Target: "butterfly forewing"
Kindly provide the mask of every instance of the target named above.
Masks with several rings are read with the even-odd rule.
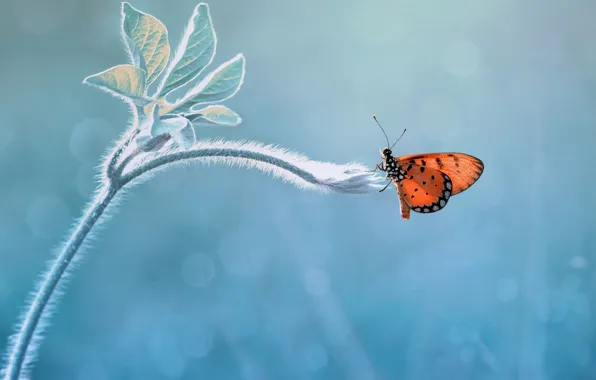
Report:
[[[395,157],[396,160],[400,166],[406,165],[406,168],[410,164],[425,168],[425,170],[434,169],[446,174],[452,182],[452,187],[451,194],[454,195],[463,192],[476,182],[483,172],[484,166],[482,161],[475,157],[463,153],[447,152],[442,153],[437,153],[417,154]]]

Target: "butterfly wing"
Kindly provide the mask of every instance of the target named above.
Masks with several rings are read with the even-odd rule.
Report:
[[[452,195],[460,193],[466,190],[474,184],[479,178],[483,172],[484,168],[483,162],[478,158],[462,153],[447,152],[443,153],[414,154],[396,157],[399,165],[406,168],[410,165],[414,165],[428,169],[435,169],[440,171],[448,176],[452,182],[453,187],[451,191]]]
[[[419,166],[407,162],[399,164],[401,168],[407,171],[405,178],[396,184],[400,198],[400,202],[403,201],[413,210],[420,213],[434,213],[444,208],[452,195],[453,183],[449,176],[434,168]]]
[[[408,220],[410,219],[410,207],[406,201],[405,200],[403,186],[400,186],[400,182],[396,181],[394,181],[397,190],[400,203],[400,207],[401,215],[402,218]]]

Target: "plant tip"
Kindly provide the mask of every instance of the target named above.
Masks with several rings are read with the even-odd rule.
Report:
[[[201,2],[199,3],[198,3],[194,10],[193,14],[197,14],[203,11],[205,11],[208,15],[209,13],[209,6],[207,3]]]

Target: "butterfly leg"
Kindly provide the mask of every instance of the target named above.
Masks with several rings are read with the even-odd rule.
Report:
[[[382,166],[381,167],[382,163],[376,165],[374,170],[368,171],[368,172],[372,173],[376,173],[377,170],[385,171],[385,170]]]
[[[392,182],[393,181],[389,181],[385,187],[381,190],[378,191],[381,192],[385,191]]]

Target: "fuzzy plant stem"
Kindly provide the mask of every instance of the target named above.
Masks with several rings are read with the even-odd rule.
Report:
[[[219,141],[199,143],[192,150],[174,151],[135,163],[134,159],[141,153],[137,150],[121,161],[119,165],[110,165],[116,155],[120,156],[124,149],[116,149],[108,161],[111,177],[104,181],[105,185],[85,212],[63,248],[44,277],[30,304],[17,333],[13,337],[13,343],[9,350],[8,361],[3,374],[5,380],[18,380],[29,364],[35,357],[38,346],[40,323],[49,313],[49,309],[58,288],[85,239],[111,202],[124,187],[133,183],[140,177],[167,166],[191,161],[196,159],[208,162],[217,162],[227,164],[239,164],[271,172],[301,187],[310,187],[325,191],[334,191],[342,193],[362,193],[378,191],[380,177],[375,177],[358,164],[338,165],[314,161],[278,148],[252,143],[233,143]],[[121,144],[128,145],[131,139],[126,137]],[[126,166],[131,166],[129,171]]]
[[[289,172],[312,184],[317,184],[316,177],[310,173],[285,160],[262,153],[248,150],[224,148],[206,148],[172,153],[157,158],[145,163],[126,174],[120,180],[121,186],[123,186],[150,171],[169,164],[180,163],[194,159],[205,158],[238,158],[252,160],[272,165],[276,167]]]
[[[46,308],[50,302],[55,291],[80,247],[91,230],[106,209],[117,192],[115,187],[110,186],[100,191],[79,222],[68,240],[46,275],[29,307],[21,325],[20,330],[16,336],[5,374],[5,380],[18,380],[33,341],[37,328]]]
[[[106,174],[106,178],[111,179],[113,176],[120,157],[124,151],[129,145],[135,137],[139,134],[140,130],[139,128],[135,128],[129,132],[127,137],[125,136],[123,143],[117,146],[112,154],[107,166],[105,176]]]

